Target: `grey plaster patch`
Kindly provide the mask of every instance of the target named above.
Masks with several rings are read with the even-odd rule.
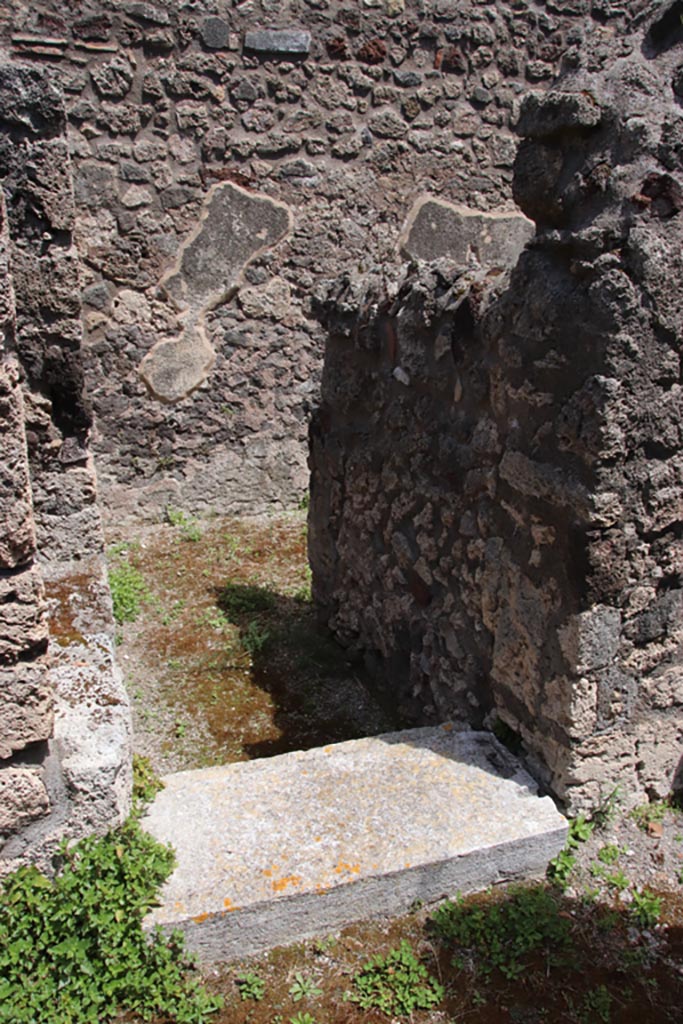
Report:
[[[207,338],[202,324],[193,319],[187,327],[179,340],[163,341],[157,343],[141,364],[139,372],[154,396],[167,403],[175,403],[188,395],[204,382],[215,361],[215,353]]]
[[[162,904],[148,916],[147,924],[183,928],[193,949],[206,961],[231,959],[340,927],[355,920],[405,911],[415,899],[432,901],[458,890],[474,890],[505,879],[540,874],[565,841],[566,823],[549,798],[538,798],[536,785],[519,764],[489,733],[459,732],[449,724],[372,737],[250,762],[170,775],[142,824],[161,841],[174,843],[179,865],[161,894]]]
[[[198,224],[181,248],[175,264],[161,280],[160,285],[179,310],[184,321],[183,333],[178,340],[158,342],[144,358],[139,368],[142,378],[156,397],[170,403],[180,400],[200,385],[213,365],[215,354],[206,334],[204,320],[206,313],[228,299],[236,291],[241,274],[248,263],[261,252],[275,245],[292,231],[292,214],[289,207],[266,196],[253,194],[232,183],[220,183],[208,193]]]
[[[514,265],[525,246],[535,233],[535,224],[522,214],[514,211],[499,211],[488,213],[453,204],[431,197],[422,197],[413,207],[405,223],[399,242],[400,251],[409,258],[427,260],[446,258],[464,266],[474,257],[480,264],[492,267],[510,267]]]

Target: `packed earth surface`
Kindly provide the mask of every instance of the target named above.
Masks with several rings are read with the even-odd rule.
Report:
[[[683,999],[683,811],[662,801],[627,810],[617,786],[588,819],[576,819],[568,848],[549,869],[548,879],[525,887],[507,886],[446,905],[445,911],[416,905],[405,918],[354,925],[336,934],[245,961],[201,968],[209,991],[223,995],[224,1007],[210,1018],[218,1024],[346,1024],[406,1019],[427,1024],[567,1021],[582,1024],[679,1021]],[[410,725],[388,706],[359,662],[317,626],[311,603],[304,509],[263,518],[199,520],[169,507],[164,524],[110,531],[108,554],[118,632],[118,652],[134,710],[134,747],[158,774],[282,753]]]

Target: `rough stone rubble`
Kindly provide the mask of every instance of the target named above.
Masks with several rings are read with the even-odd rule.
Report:
[[[633,799],[665,793],[680,778],[681,504],[680,372],[683,40],[678,3],[600,0],[363,0],[247,0],[243,3],[88,2],[71,14],[60,3],[11,0],[0,9],[0,178],[7,201],[0,248],[1,433],[0,640],[0,871],[28,856],[46,867],[60,837],[104,828],[125,813],[131,784],[127,703],[114,662],[100,516],[157,516],[166,504],[219,512],[256,511],[293,502],[306,488],[307,421],[313,407],[311,549],[320,611],[345,642],[359,646],[418,720],[455,714],[519,738],[536,775],[573,808],[597,803],[618,782]],[[320,280],[346,276],[321,292]]]
[[[74,210],[62,98],[40,70],[0,66],[0,105],[3,133],[0,143],[0,167],[12,204],[0,203],[0,524],[0,875],[27,858],[48,870],[61,839],[104,829],[122,818],[129,805],[131,780],[128,702],[113,657],[113,628],[92,459],[86,448],[89,417],[80,358],[82,332],[78,256],[72,242]]]
[[[630,54],[609,60],[587,46],[581,66],[544,95],[532,95],[522,105],[513,191],[521,208],[537,225],[536,235],[517,262],[495,247],[469,268],[420,263],[389,292],[382,278],[343,279],[320,291],[319,310],[330,331],[321,404],[313,422],[311,544],[315,595],[324,618],[346,642],[368,651],[368,659],[414,714],[484,722],[520,744],[536,774],[573,810],[598,806],[618,786],[629,801],[665,796],[683,781],[683,614],[683,490],[681,344],[683,333],[683,188],[683,119],[680,108],[683,30],[665,6],[647,32],[631,36]]]
[[[93,450],[97,459],[102,511],[112,518],[158,516],[168,503],[194,511],[251,512],[294,505],[306,490],[307,424],[318,397],[325,336],[310,313],[310,294],[317,281],[355,267],[397,262],[407,220],[425,198],[484,211],[512,209],[511,184],[518,106],[527,90],[544,90],[563,66],[576,62],[585,37],[613,50],[622,30],[647,5],[606,0],[352,0],[247,0],[243,2],[85,2],[72,12],[57,0],[5,0],[0,11],[0,46],[11,59],[46,68],[64,90],[75,188],[76,240],[81,259],[86,335],[83,371],[94,412]],[[225,301],[196,318],[165,286],[173,269],[198,241],[204,268],[215,261],[212,239],[198,227],[220,217],[218,237],[240,232],[241,188],[253,196],[269,244],[249,249],[236,237],[221,285]],[[452,227],[447,207],[437,205],[431,255],[438,255]],[[282,231],[283,204],[290,212],[292,228]]]

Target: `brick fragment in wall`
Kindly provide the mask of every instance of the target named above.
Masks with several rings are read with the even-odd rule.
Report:
[[[0,840],[5,840],[28,825],[45,816],[50,811],[50,802],[40,769],[29,767],[12,767],[3,769],[0,773]]]
[[[54,713],[54,700],[53,683],[50,677],[48,661],[43,657],[34,662],[21,662],[8,666],[0,666],[0,758],[7,758],[31,744],[48,739],[52,736]],[[4,774],[4,768],[0,772],[0,779]]]
[[[36,564],[29,568],[0,573],[0,664],[8,664],[27,656],[42,654],[46,648],[48,634],[45,613],[44,588],[40,571]]]

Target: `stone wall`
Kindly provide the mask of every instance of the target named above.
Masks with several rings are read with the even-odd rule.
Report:
[[[195,509],[251,512],[296,501],[306,489],[306,422],[318,398],[324,336],[310,314],[310,293],[317,280],[353,267],[400,262],[400,246],[426,195],[478,209],[510,208],[515,123],[521,97],[530,89],[544,90],[563,64],[574,64],[586,33],[606,46],[648,4],[610,0],[277,0],[83,3],[70,12],[63,3],[8,0],[0,12],[0,43],[14,58],[49,66],[66,93],[87,328],[85,376],[96,423],[93,438],[104,505],[109,516],[156,515],[169,503]],[[419,256],[447,249],[449,218],[437,204]],[[202,296],[193,286],[212,267],[211,288]]]
[[[15,353],[15,319],[14,298],[10,274],[9,243],[5,205],[0,196],[0,412],[2,427],[0,438],[0,599],[3,607],[0,625],[0,789],[0,841],[48,814],[49,802],[43,771],[26,752],[35,744],[40,744],[51,736],[53,723],[53,694],[47,658],[48,634],[43,583],[35,558],[36,548],[20,375]]]
[[[74,209],[64,107],[60,93],[40,69],[0,63],[0,180],[9,195],[8,207],[0,197],[0,552],[0,875],[28,858],[48,870],[60,839],[100,831],[121,820],[129,804],[131,782],[128,703],[113,657],[113,627],[92,458],[87,449],[90,414],[83,394],[80,260],[73,243]]]
[[[677,5],[659,4],[654,19],[624,38],[610,55],[586,45],[580,65],[547,93],[525,99],[518,128],[524,139],[515,162],[514,196],[537,230],[522,256],[488,242],[500,227],[495,217],[453,221],[452,238],[464,240],[458,263],[419,264],[388,286],[383,267],[366,279],[348,276],[320,289],[319,314],[330,330],[323,382],[323,400],[312,425],[312,491],[310,543],[315,595],[322,616],[346,643],[359,648],[416,719],[447,717],[487,724],[521,746],[533,770],[572,811],[596,807],[618,787],[623,798],[640,801],[683,787],[683,493],[681,340],[683,336],[683,31]]]

